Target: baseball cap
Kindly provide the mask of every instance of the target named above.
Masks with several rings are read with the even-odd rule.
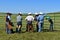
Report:
[[[33,13],[29,12],[28,15],[29,15]]]
[[[50,16],[47,16],[46,19],[50,19]]]
[[[11,15],[13,14],[8,12],[7,14]]]
[[[43,13],[41,11],[39,14],[43,15]]]
[[[35,15],[38,15],[38,13],[35,13]]]
[[[20,11],[18,14],[22,14]]]

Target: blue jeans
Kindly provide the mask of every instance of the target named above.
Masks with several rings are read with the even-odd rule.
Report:
[[[8,22],[6,22],[6,30],[7,34],[11,34],[11,31],[8,27]]]
[[[6,30],[7,34],[11,34],[11,30],[9,30],[6,26]]]
[[[38,32],[41,32],[42,30],[42,25],[41,27],[42,23],[38,22]]]

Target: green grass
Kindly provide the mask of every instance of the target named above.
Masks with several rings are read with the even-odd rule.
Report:
[[[54,18],[54,14],[46,14],[50,16],[51,16],[52,20],[53,18],[54,24],[54,30],[56,31],[50,32],[46,30],[43,31],[45,32],[39,32],[41,33],[37,32],[25,32],[26,28],[26,23],[25,19],[26,15],[21,16],[23,17],[23,24],[22,29],[22,33],[18,34],[20,33],[8,34],[6,34],[5,29],[5,18],[6,14],[2,14],[1,12],[0,17],[0,40],[60,40],[60,20],[59,22],[60,18],[60,16],[59,18],[60,14],[57,14],[56,12],[55,17],[55,21]],[[13,28],[15,32],[16,24],[16,16],[18,15],[12,15],[12,22],[14,23],[14,27]],[[45,18],[44,23],[44,29],[49,29],[49,23]],[[35,23],[36,25],[35,21],[33,22],[34,26],[34,30],[36,30]]]

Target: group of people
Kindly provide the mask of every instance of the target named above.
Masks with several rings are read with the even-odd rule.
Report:
[[[44,13],[40,12],[41,13],[35,13],[35,17],[32,16],[32,13],[28,13],[28,16],[24,19],[28,22],[25,23],[27,23],[26,26],[26,31],[28,32],[32,31],[33,32],[34,31],[33,24],[32,24],[35,19],[36,23],[36,31],[39,32],[43,31],[44,26],[43,28],[44,21],[44,17],[45,17]],[[6,30],[7,34],[9,34],[13,33],[13,30],[12,26],[14,26],[12,22],[11,21],[11,16],[12,14],[11,13],[7,13],[6,20]],[[18,13],[17,20],[16,33],[20,33],[21,32],[22,24],[22,19],[23,21],[22,17],[22,13],[20,13],[22,12]],[[48,17],[45,18],[50,22],[50,26],[49,30],[53,31],[53,23],[52,19],[48,16]]]

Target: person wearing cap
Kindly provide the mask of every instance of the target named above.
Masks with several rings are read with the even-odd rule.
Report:
[[[37,16],[38,24],[38,32],[41,32],[43,30],[44,18],[44,14],[41,12],[40,11],[38,18]]]
[[[48,16],[47,15],[46,20],[48,20],[50,24],[49,30],[52,31],[53,31],[53,23],[52,19]]]
[[[35,15],[34,19],[36,22],[36,30],[38,33],[38,20],[37,22],[38,13],[35,13]]]
[[[33,26],[32,22],[34,21],[34,17],[30,14],[32,13],[28,13],[28,15],[25,19],[27,22],[26,31],[30,32],[28,31],[32,30],[33,32]]]
[[[21,32],[22,22],[22,13],[20,13],[22,12],[18,13],[17,19],[17,23],[16,32],[19,33]]]
[[[12,14],[11,13],[7,13],[6,20],[6,30],[7,34],[9,34],[13,33],[12,24],[11,20],[11,16]]]

